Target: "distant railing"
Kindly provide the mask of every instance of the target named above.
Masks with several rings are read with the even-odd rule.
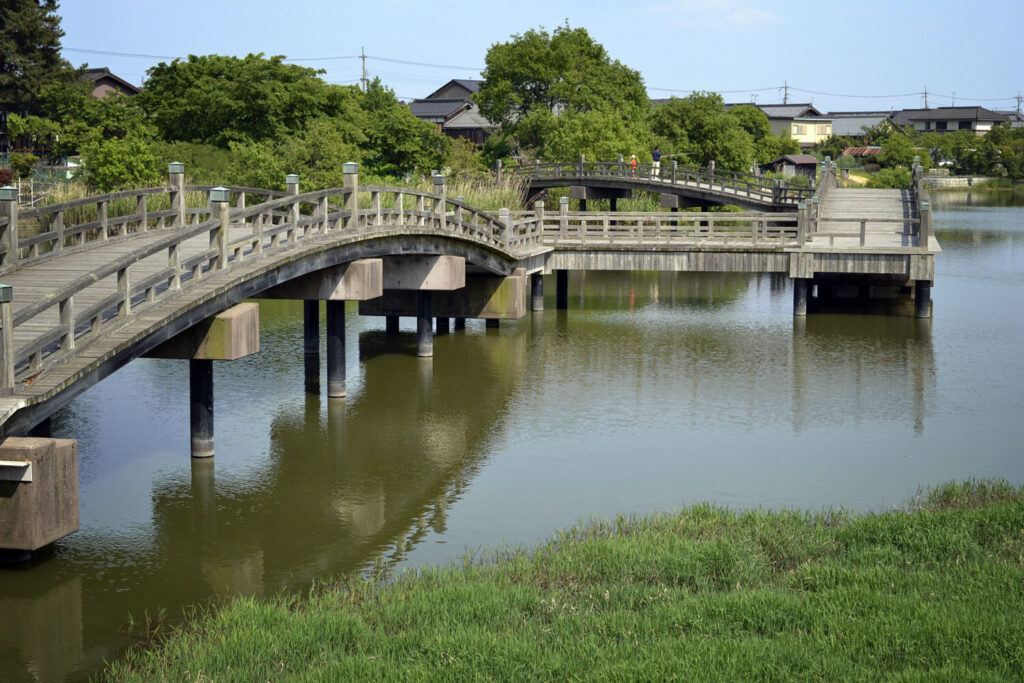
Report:
[[[705,190],[727,196],[750,199],[782,206],[795,206],[800,201],[810,197],[814,193],[811,188],[791,186],[782,181],[752,174],[716,169],[713,163],[709,167],[683,166],[674,161],[662,164],[657,169],[652,162],[638,163],[634,166],[623,160],[612,162],[587,162],[583,157],[577,162],[520,164],[503,166],[499,163],[495,170],[500,180],[504,173],[531,180],[556,181],[585,181],[589,179],[609,179],[634,181],[654,186],[685,187],[690,189]]]

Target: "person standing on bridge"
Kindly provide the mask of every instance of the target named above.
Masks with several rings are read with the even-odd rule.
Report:
[[[631,173],[631,177],[636,177],[638,164],[635,153],[631,157],[630,165]]]
[[[658,178],[660,175],[660,162],[662,154],[661,154],[659,145],[655,147],[652,153],[652,170],[651,174],[652,178]]]

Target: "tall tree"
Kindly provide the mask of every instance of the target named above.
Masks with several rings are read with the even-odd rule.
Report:
[[[741,123],[741,118],[727,114],[721,96],[716,93],[695,92],[685,98],[672,97],[670,101],[655,108],[652,114],[652,130],[666,152],[678,154],[687,162],[703,166],[714,160],[719,168],[746,171],[755,159],[754,140]]]
[[[626,123],[626,128],[644,127],[648,101],[640,73],[610,58],[603,46],[595,42],[583,28],[572,28],[567,24],[550,33],[543,30],[531,30],[521,35],[514,35],[509,42],[494,45],[488,50],[483,83],[474,98],[486,118],[501,125],[503,134],[516,137],[523,148],[534,150],[540,156],[552,156],[545,153],[546,135],[554,128],[562,128],[567,135],[560,135],[560,146],[575,138],[583,145],[590,136],[575,134],[589,123],[612,116]],[[612,148],[627,153],[633,141],[612,141]],[[607,131],[598,131],[596,137],[606,139],[594,149],[608,147]],[[560,153],[588,151],[570,145],[571,149],[559,149]],[[581,115],[584,119],[572,121]]]
[[[60,18],[56,13],[59,6],[57,0],[0,0],[0,111],[19,113],[39,114],[39,96],[45,87],[56,82],[72,80],[77,72],[60,55],[60,38],[65,34],[60,27]]]

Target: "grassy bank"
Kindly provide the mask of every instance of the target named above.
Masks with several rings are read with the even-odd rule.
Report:
[[[1020,678],[1024,662],[1024,491],[997,482],[946,486],[918,497],[903,510],[857,517],[841,513],[731,512],[702,504],[668,515],[583,524],[530,552],[511,551],[453,568],[407,573],[390,582],[362,580],[273,601],[239,599],[200,618],[153,649],[133,651],[105,674],[113,680],[260,680],[290,678],[325,680],[463,680],[467,679],[726,680],[768,679],[863,680],[967,680]]]

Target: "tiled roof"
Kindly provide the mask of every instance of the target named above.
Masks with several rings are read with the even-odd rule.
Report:
[[[468,101],[459,99],[418,99],[409,104],[412,114],[420,118],[447,118],[457,113],[462,109],[467,108],[470,104]]]

